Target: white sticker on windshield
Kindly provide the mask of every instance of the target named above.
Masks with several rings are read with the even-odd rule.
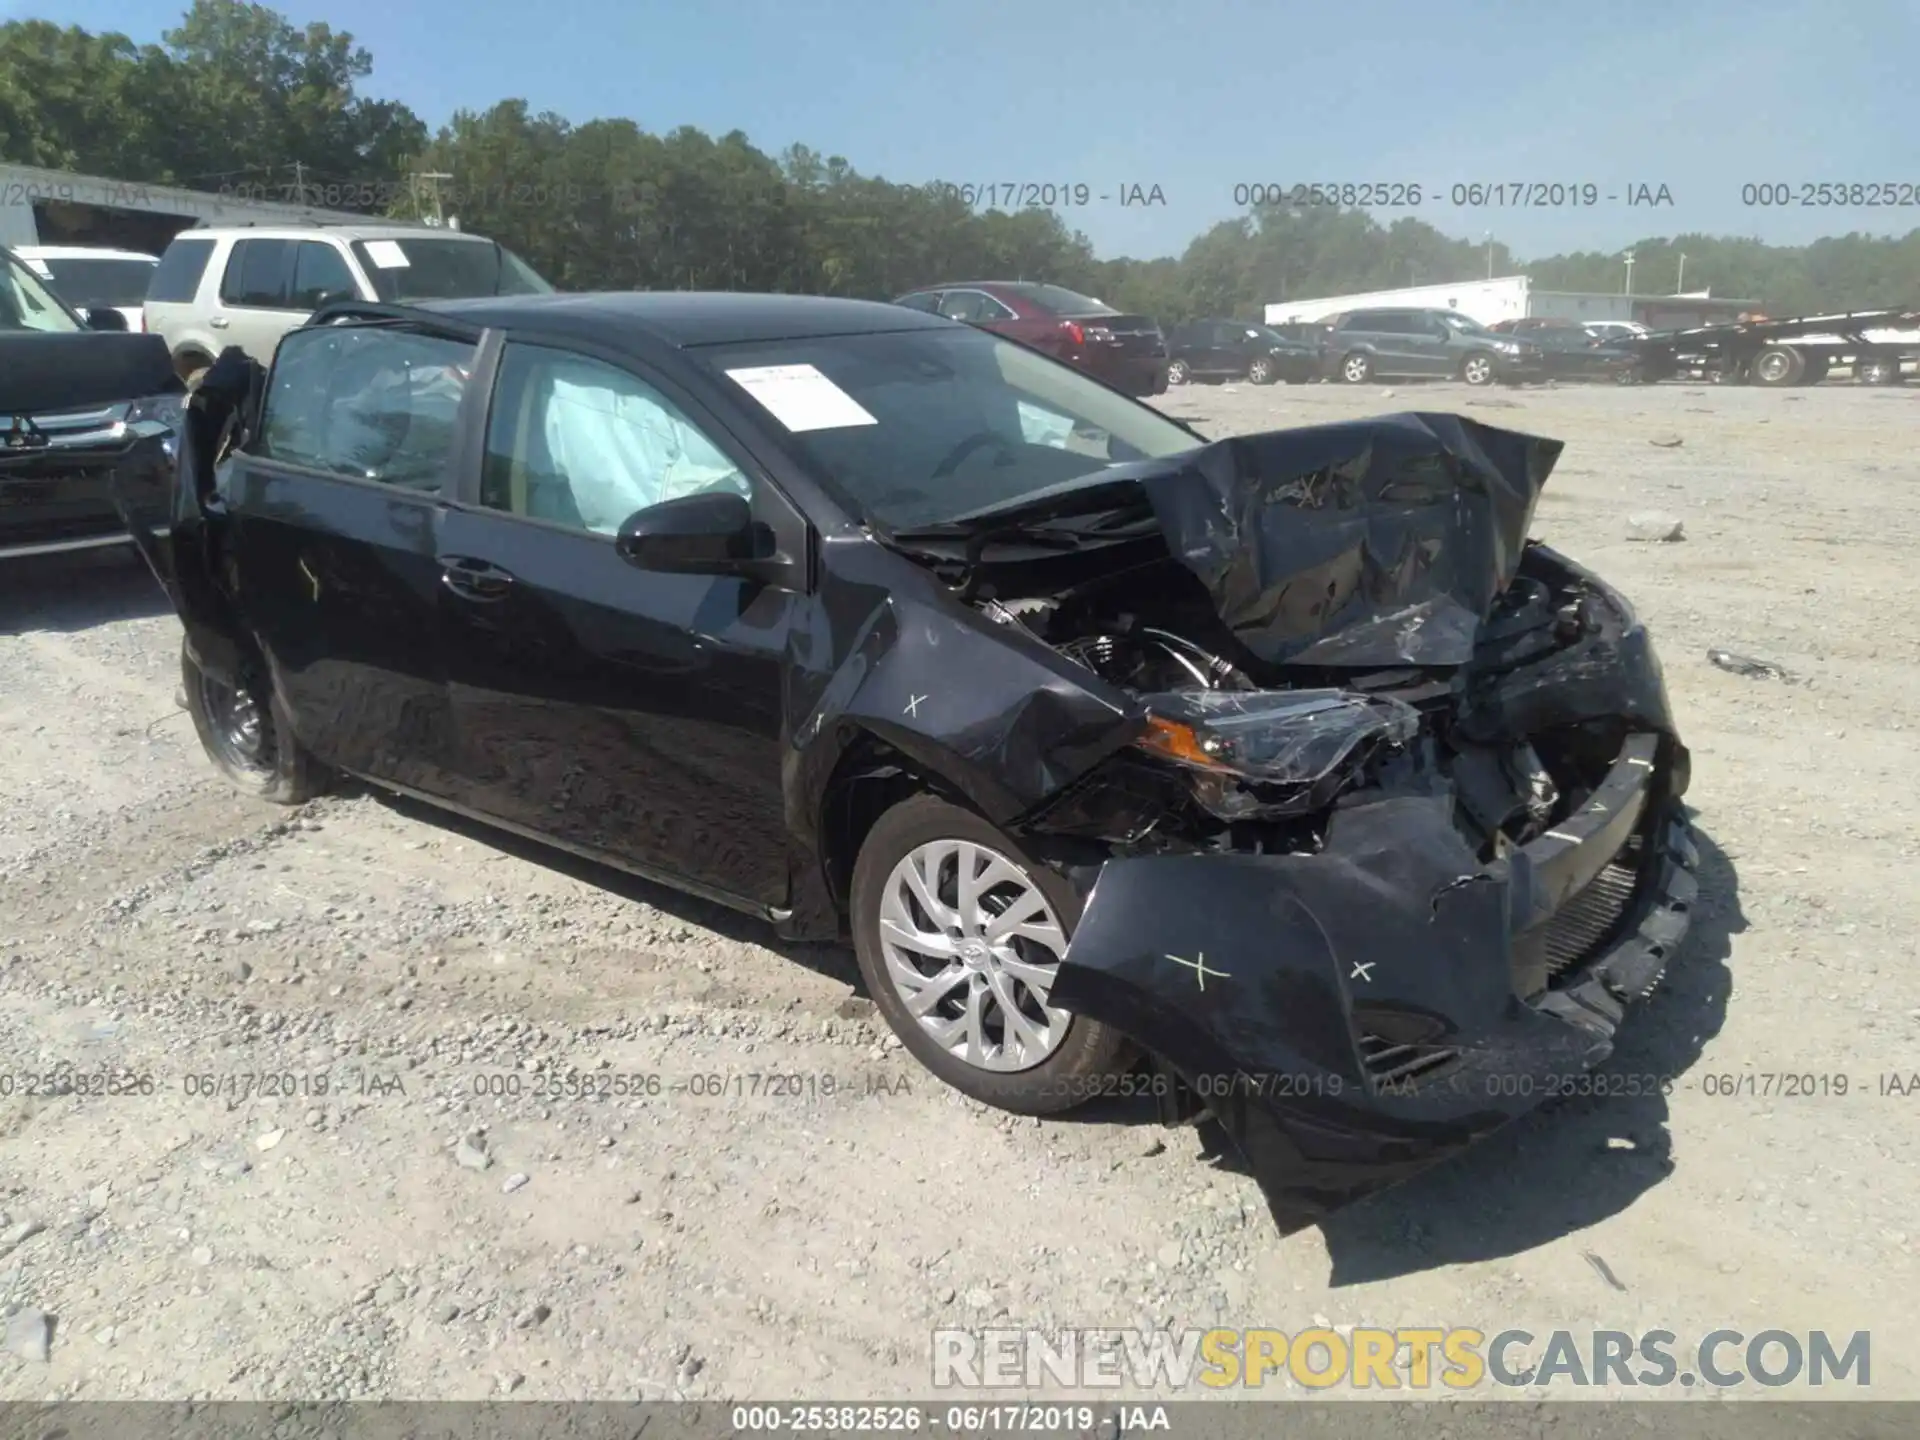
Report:
[[[726,374],[750,394],[787,429],[794,433],[877,424],[878,420],[811,364],[752,367],[728,370]]]
[[[385,269],[410,268],[410,261],[398,243],[392,240],[373,240],[366,242],[365,248],[368,256],[378,268]]]

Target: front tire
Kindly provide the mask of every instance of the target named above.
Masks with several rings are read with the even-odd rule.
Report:
[[[1178,386],[1188,383],[1190,376],[1188,365],[1184,360],[1175,360],[1168,365],[1166,379],[1169,386]]]
[[[1460,377],[1470,386],[1487,386],[1494,382],[1494,363],[1491,355],[1481,354],[1469,355],[1461,364]]]
[[[184,699],[205,752],[224,777],[244,793],[279,804],[297,805],[325,789],[322,769],[293,737],[282,706],[264,676],[246,675],[237,689],[203,672],[183,643],[181,664]]]
[[[1373,368],[1369,357],[1364,352],[1355,352],[1346,356],[1341,362],[1339,370],[1340,377],[1346,384],[1363,384],[1372,378]]]
[[[1100,1091],[1103,1078],[1124,1072],[1129,1046],[1117,1031],[1050,1006],[1046,999],[1084,902],[1069,884],[982,817],[931,795],[918,795],[885,812],[867,836],[853,870],[850,901],[854,948],[870,997],[907,1049],[936,1076],[976,1101],[1018,1114],[1041,1115],[1063,1112]]]

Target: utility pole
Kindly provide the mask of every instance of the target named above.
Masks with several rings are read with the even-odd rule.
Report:
[[[295,161],[290,168],[294,171],[296,192],[299,202],[303,206],[306,202],[306,192],[304,182],[304,163]]]
[[[1626,270],[1625,289],[1624,293],[1630,297],[1632,293],[1632,274],[1635,257],[1633,253],[1630,249],[1623,254]]]
[[[1685,252],[1680,252],[1678,256],[1678,274],[1676,284],[1676,294],[1684,294],[1684,269],[1686,258]]]
[[[1493,247],[1491,231],[1483,233],[1486,244],[1486,278],[1490,281],[1493,277]]]
[[[445,172],[419,172],[414,175],[414,180],[432,182],[429,187],[433,214],[431,223],[438,225],[445,223],[438,182],[451,180],[454,176]]]

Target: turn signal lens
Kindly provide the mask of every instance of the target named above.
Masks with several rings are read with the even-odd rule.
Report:
[[[1148,731],[1136,742],[1141,747],[1186,764],[1212,769],[1225,769],[1191,726],[1157,716],[1148,715]]]

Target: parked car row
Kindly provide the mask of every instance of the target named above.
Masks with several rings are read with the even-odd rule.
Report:
[[[1551,379],[1634,380],[1632,351],[1596,329],[1546,322],[1487,327],[1454,310],[1410,308],[1362,309],[1320,322],[1281,326],[1211,316],[1161,328],[1147,316],[1122,313],[1091,297],[1050,284],[1025,281],[946,282],[900,296],[894,303],[970,324],[1038,348],[1136,397],[1158,395],[1169,386],[1240,379],[1256,385],[1334,380],[1349,383],[1419,378],[1455,378],[1475,386]]]

